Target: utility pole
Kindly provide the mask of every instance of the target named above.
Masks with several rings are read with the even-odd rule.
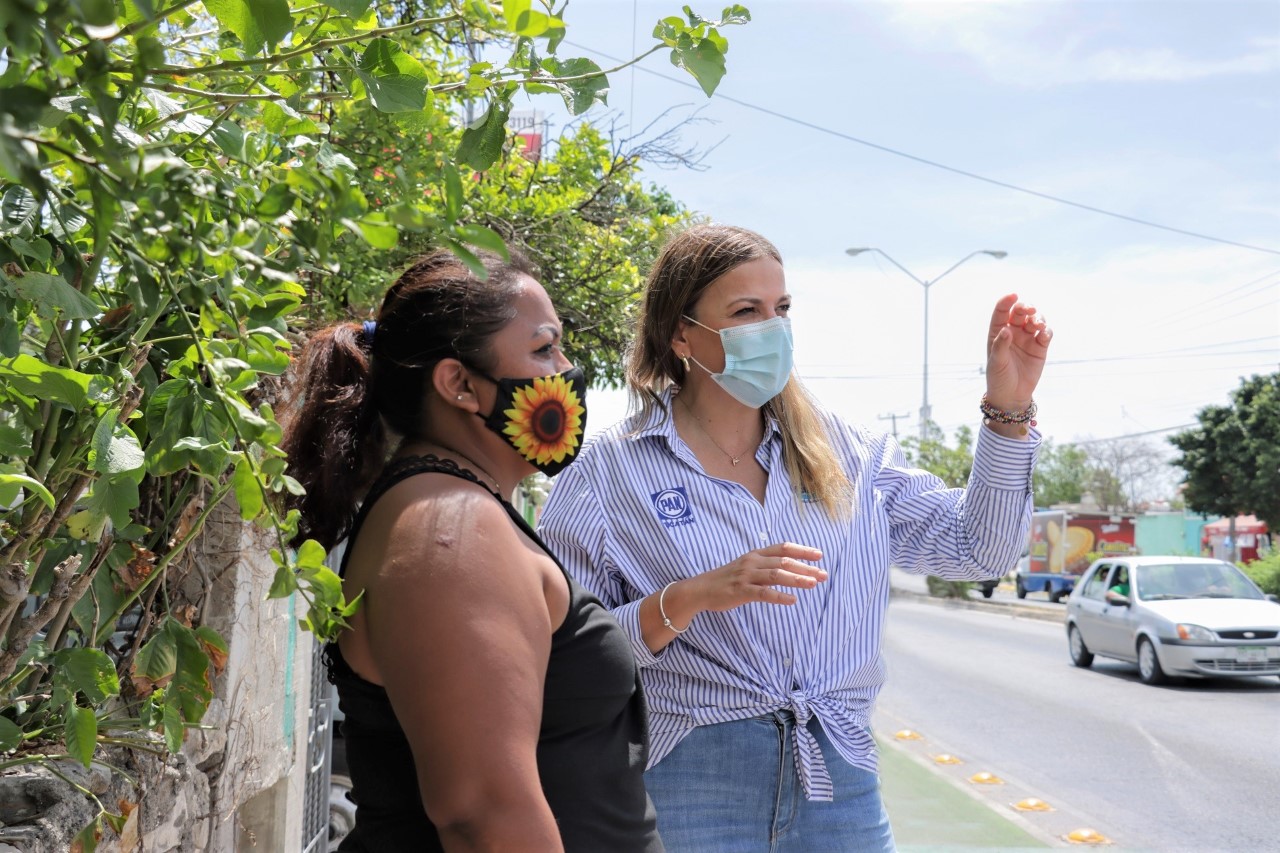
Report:
[[[909,413],[899,414],[892,413],[888,414],[877,415],[879,420],[892,420],[892,433],[895,440],[898,438],[897,423],[897,419],[901,418],[905,419],[909,417]]]
[[[932,420],[928,394],[928,341],[929,319],[929,291],[932,285],[970,259],[978,255],[988,255],[998,260],[1007,257],[1007,252],[999,250],[978,250],[970,253],[929,281],[920,278],[882,250],[872,247],[848,248],[845,253],[851,257],[868,252],[879,254],[924,288],[923,340],[923,378],[922,401],[920,412],[920,436],[922,441],[927,438],[929,425]]]

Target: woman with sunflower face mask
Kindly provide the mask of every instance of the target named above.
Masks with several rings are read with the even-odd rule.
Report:
[[[647,748],[639,673],[626,636],[596,598],[571,579],[507,500],[520,480],[538,470],[552,475],[575,459],[585,421],[584,378],[561,354],[558,314],[525,261],[481,255],[488,274],[483,282],[450,254],[439,251],[410,266],[386,294],[376,322],[340,324],[312,335],[300,359],[285,423],[289,473],[304,485],[298,541],[314,537],[328,549],[345,540],[341,569],[346,597],[363,596],[348,630],[325,651],[345,716],[343,727],[358,817],[342,851],[499,850],[661,851],[642,775]]]
[[[987,333],[987,392],[968,489],[949,489],[934,475],[908,467],[894,438],[845,423],[819,407],[792,373],[791,303],[778,250],[758,234],[739,228],[703,224],[678,235],[665,246],[648,278],[626,375],[636,414],[587,443],[578,462],[555,481],[539,530],[576,577],[610,607],[628,633],[642,670],[649,705],[652,748],[646,780],[667,849],[694,853],[893,849],[892,833],[881,801],[869,720],[885,673],[880,651],[891,566],[958,579],[997,577],[1017,560],[1032,513],[1031,471],[1038,442],[1032,400],[1052,334],[1034,309],[1011,294],[997,301]]]

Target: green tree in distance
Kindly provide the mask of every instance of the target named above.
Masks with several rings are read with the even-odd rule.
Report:
[[[1034,506],[1043,508],[1066,503],[1079,503],[1090,481],[1091,473],[1086,452],[1073,444],[1056,445],[1050,440],[1046,440],[1039,449],[1033,480]]]
[[[1200,425],[1168,439],[1181,452],[1175,463],[1185,472],[1183,493],[1187,507],[1197,512],[1234,517],[1240,514],[1252,514],[1265,521],[1272,532],[1280,528],[1280,372],[1246,378],[1231,394],[1231,404],[1224,406],[1206,406],[1196,415]]]
[[[474,265],[471,247],[499,248],[500,234],[471,217],[463,172],[495,169],[508,145],[507,118],[519,93],[555,93],[575,116],[607,96],[606,72],[589,59],[563,56],[565,5],[525,0],[373,3],[368,0],[172,0],[0,0],[0,616],[0,752],[43,763],[65,754],[87,765],[107,729],[159,728],[173,750],[205,711],[226,645],[199,622],[199,607],[179,611],[166,578],[223,500],[234,497],[240,515],[275,537],[273,596],[300,595],[303,627],[330,640],[355,610],[314,541],[290,549],[297,519],[278,510],[280,494],[299,488],[286,472],[268,387],[288,367],[290,323],[317,283],[340,275],[338,246],[351,239],[388,251],[406,234],[428,235]],[[372,205],[351,157],[335,144],[333,127],[351,103],[374,109],[438,155],[444,200],[394,197]],[[664,52],[710,94],[725,72],[723,27],[749,21],[747,10],[733,4],[714,21],[690,11],[657,21],[648,53]],[[456,112],[463,97],[481,106],[476,122],[435,139],[419,131]],[[124,819],[102,807],[79,841],[89,851],[104,821],[117,829]],[[127,613],[137,617],[136,642],[113,643]],[[103,710],[121,699],[132,716]],[[483,43],[482,61],[467,51]]]
[[[938,424],[931,422],[927,426],[927,434],[923,439],[913,436],[905,437],[902,441],[903,450],[909,464],[930,472],[942,479],[949,488],[963,488],[968,481],[973,459],[973,430],[967,426],[960,426],[955,432],[956,447],[949,447]]]

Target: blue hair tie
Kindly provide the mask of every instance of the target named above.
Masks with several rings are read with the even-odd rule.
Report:
[[[375,320],[365,320],[362,325],[364,338],[367,345],[371,347],[373,343],[377,325]]]

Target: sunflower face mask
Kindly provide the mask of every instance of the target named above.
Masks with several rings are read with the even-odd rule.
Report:
[[[519,454],[547,476],[554,476],[574,460],[580,447],[586,420],[585,392],[586,384],[582,370],[576,367],[562,373],[527,379],[496,379],[483,372],[475,371],[497,385],[497,401],[492,412],[487,417],[483,416],[485,426],[506,440]]]

